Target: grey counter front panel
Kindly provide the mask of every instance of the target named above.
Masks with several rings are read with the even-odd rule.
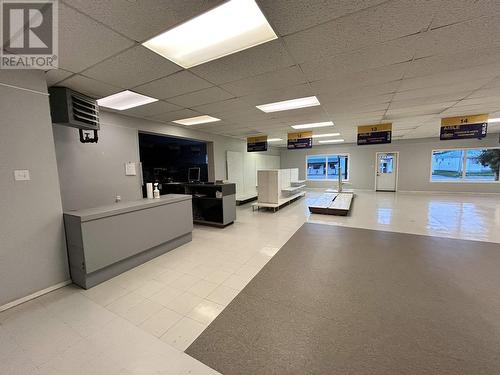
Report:
[[[65,223],[72,278],[75,283],[85,288],[90,287],[161,254],[190,240],[193,227],[191,196],[181,195],[167,196],[156,202],[150,202],[144,199],[143,205],[138,203],[130,205],[133,209],[118,208],[114,206],[109,211],[97,209],[90,213],[85,210],[78,212],[73,211],[65,214]],[[93,219],[88,219],[90,214]]]

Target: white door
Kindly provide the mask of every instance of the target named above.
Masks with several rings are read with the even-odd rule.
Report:
[[[376,174],[376,191],[396,191],[397,177],[398,165],[397,167],[398,159],[398,153],[377,153]]]

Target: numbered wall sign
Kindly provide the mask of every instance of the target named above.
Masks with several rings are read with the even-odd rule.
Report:
[[[457,117],[441,118],[440,140],[463,139],[472,138],[476,138],[480,139],[485,137],[487,134],[488,118],[488,114],[481,114],[477,115]]]
[[[247,140],[247,152],[254,152],[267,151],[268,144],[267,139],[267,135],[263,136],[248,137]]]
[[[384,123],[386,124],[381,124],[358,126],[357,144],[359,145],[382,144],[391,143],[392,135],[392,123]]]
[[[300,132],[288,133],[288,137],[287,148],[290,149],[301,149],[312,148],[312,137],[313,133],[312,131],[308,131],[306,132]]]

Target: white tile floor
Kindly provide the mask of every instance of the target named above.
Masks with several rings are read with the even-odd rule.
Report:
[[[52,375],[67,374],[117,375],[144,374],[215,374],[217,373],[182,352],[231,301],[305,221],[420,234],[495,242],[500,242],[500,195],[480,196],[453,194],[443,195],[429,194],[357,192],[351,217],[310,215],[305,204],[319,194],[311,191],[307,197],[277,212],[252,212],[249,205],[238,208],[238,218],[235,224],[224,229],[196,226],[193,241],[154,260],[87,291],[68,286],[0,314],[0,374],[48,374]]]

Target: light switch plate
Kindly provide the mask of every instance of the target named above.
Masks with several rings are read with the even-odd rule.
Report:
[[[26,181],[30,180],[30,174],[29,170],[14,170],[14,179],[17,181]]]

